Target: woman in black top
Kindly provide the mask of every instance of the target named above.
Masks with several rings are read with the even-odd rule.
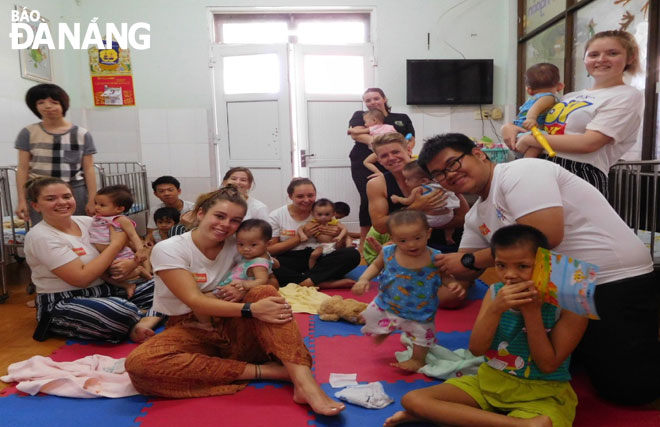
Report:
[[[349,155],[351,162],[351,172],[353,180],[360,195],[360,209],[359,213],[360,231],[360,252],[367,233],[371,225],[371,220],[369,214],[366,187],[367,181],[372,172],[364,166],[363,162],[372,152],[370,148],[372,138],[369,134],[350,135],[355,143]],[[402,135],[412,134],[412,138],[407,144],[411,151],[415,141],[415,131],[411,120],[406,114],[390,112],[391,108],[383,91],[379,88],[368,88],[363,95],[363,101],[367,109],[379,109],[385,116],[384,124],[392,125]],[[364,127],[363,111],[355,111],[349,122],[349,128]],[[376,165],[384,172],[384,168],[378,164]]]

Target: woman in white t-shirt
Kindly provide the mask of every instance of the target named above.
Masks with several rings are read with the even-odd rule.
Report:
[[[249,192],[252,188],[254,184],[254,179],[253,175],[249,169],[244,167],[233,167],[227,171],[223,178],[222,184],[225,186],[229,184],[236,186],[239,190],[241,194],[247,201],[247,211],[244,220],[251,219],[258,219],[267,220],[269,212],[268,207],[262,202],[253,197],[249,196]]]
[[[585,46],[584,62],[587,72],[594,80],[591,88],[567,94],[547,114],[545,124],[548,142],[557,153],[556,157],[546,158],[560,165],[594,185],[602,193],[607,196],[607,175],[611,166],[636,143],[641,122],[643,106],[643,96],[640,91],[624,83],[624,73],[635,74],[640,70],[639,49],[633,35],[625,31],[615,30],[600,32],[590,39]],[[532,135],[527,135],[518,140],[515,149],[523,153],[528,147],[541,147]]]
[[[121,281],[139,265],[133,259],[115,260],[116,254],[127,244],[125,235],[110,228],[111,243],[100,255],[89,239],[89,231],[92,221],[91,217],[73,216],[76,206],[76,201],[69,185],[57,177],[36,178],[27,184],[26,193],[33,209],[42,215],[43,219],[27,233],[25,241],[25,255],[31,270],[31,278],[37,289],[36,303],[38,324],[34,338],[43,342],[50,334],[74,338],[120,342],[128,337],[137,342],[143,341],[154,334],[152,329],[160,319],[152,310],[143,316],[140,311],[151,309],[154,286],[153,280],[138,284],[133,296],[127,299],[126,290],[106,284],[101,277],[108,268]]]
[[[285,286],[290,283],[294,283],[304,286],[315,286],[323,288],[351,287],[356,281],[343,277],[349,272],[360,264],[360,253],[354,248],[340,248],[329,254],[321,256],[313,268],[309,269],[309,259],[313,250],[301,241],[297,231],[300,226],[304,226],[304,233],[309,236],[313,236],[317,231],[321,231],[325,234],[338,235],[340,231],[336,226],[324,226],[314,222],[309,222],[312,218],[312,207],[316,199],[316,188],[309,178],[294,178],[287,187],[287,193],[292,202],[275,210],[270,213],[268,220],[273,230],[273,236],[268,249],[270,254],[276,257],[281,266],[273,271],[280,285]]]
[[[333,416],[343,410],[344,405],[329,398],[317,384],[310,370],[312,359],[301,337],[290,307],[273,286],[267,285],[254,287],[246,291],[242,286],[230,284],[224,287],[225,297],[219,300],[210,294],[228,273],[239,258],[234,235],[246,212],[246,203],[235,188],[222,188],[198,198],[194,212],[199,225],[190,232],[167,239],[154,247],[151,259],[157,284],[154,299],[154,308],[170,316],[166,329],[137,348],[128,356],[125,365],[134,386],[141,394],[178,398],[199,397],[234,393],[248,386],[246,381],[264,379],[291,381],[294,385],[293,401],[309,404],[316,413]],[[198,322],[194,313],[212,317],[212,328]]]

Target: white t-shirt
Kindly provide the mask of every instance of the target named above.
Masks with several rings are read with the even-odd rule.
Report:
[[[27,262],[31,270],[31,278],[36,287],[37,293],[54,293],[81,289],[67,283],[55,275],[52,271],[78,258],[85,264],[99,256],[99,252],[90,241],[89,231],[93,218],[84,216],[73,216],[72,219],[80,228],[82,236],[74,236],[63,232],[51,226],[45,221],[41,221],[26,234],[25,241],[25,254]],[[99,278],[93,281],[88,287],[97,286],[105,282]]]
[[[156,230],[157,226],[154,219],[154,214],[157,209],[167,206],[161,202],[154,207],[150,209],[150,214],[149,216],[147,228]],[[182,200],[183,206],[180,212],[181,216],[182,215],[194,209],[195,203],[184,200]]]
[[[197,247],[193,242],[191,231],[180,235],[174,236],[155,245],[152,250],[151,259],[154,275],[155,284],[153,304],[153,309],[167,315],[182,315],[188,313],[192,310],[175,296],[165,284],[157,272],[164,270],[177,269],[183,269],[189,271],[194,277],[201,292],[210,292],[222,281],[232,268],[241,258],[236,249],[235,235],[226,239],[223,248],[214,260],[208,259]]]
[[[608,88],[573,92],[563,96],[562,100],[547,113],[545,127],[550,135],[573,134],[583,134],[588,130],[597,131],[612,138],[612,142],[591,153],[569,153],[557,151],[559,157],[593,165],[607,175],[611,166],[619,160],[636,142],[641,122],[644,103],[642,93],[629,85],[621,85]]]
[[[542,209],[559,206],[563,207],[564,235],[562,242],[552,250],[600,266],[596,283],[600,284],[637,276],[653,271],[652,259],[646,247],[611,207],[602,194],[588,183],[554,163],[539,159],[525,159],[495,165],[488,197],[483,201],[480,197],[466,215],[464,233],[460,243],[460,248],[480,249],[488,247],[493,232],[504,226],[514,224],[518,218]]]
[[[264,203],[252,197],[247,198],[247,211],[244,220],[251,219],[257,219],[268,220],[269,213],[268,208]]]
[[[273,237],[279,237],[280,241],[284,241],[295,236],[298,228],[311,220],[311,214],[304,221],[298,221],[292,218],[288,210],[288,205],[285,205],[273,211],[269,215],[268,220],[273,230]],[[302,250],[308,246],[306,242],[303,242],[290,250]]]

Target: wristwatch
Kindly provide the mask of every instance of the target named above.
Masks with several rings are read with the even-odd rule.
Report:
[[[253,316],[251,309],[251,303],[245,303],[242,308],[241,311],[241,317],[246,318],[252,318]]]
[[[481,269],[475,266],[475,257],[473,253],[465,253],[461,258],[461,264],[466,268],[470,269],[474,271],[481,271]]]

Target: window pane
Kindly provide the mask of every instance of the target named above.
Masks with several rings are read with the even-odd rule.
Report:
[[[222,23],[222,43],[258,44],[279,43],[286,43],[288,40],[288,31],[286,22],[258,22],[226,23]]]
[[[531,65],[542,62],[552,63],[558,67],[560,72],[560,81],[564,81],[565,35],[565,20],[560,21],[526,42],[525,48],[526,52],[525,59],[526,57],[525,69],[529,68]]]
[[[566,0],[527,0],[525,3],[525,7],[523,17],[523,32],[526,34],[535,29],[560,13],[564,11],[566,4]]]
[[[280,66],[277,54],[261,54],[259,55],[251,55],[228,57],[223,58],[223,81],[225,94],[266,93],[278,93],[280,89]]]
[[[364,62],[362,56],[342,56],[320,55],[305,55],[304,63],[305,89],[306,93],[324,94],[361,94],[364,88]]]
[[[366,36],[365,26],[364,22],[339,21],[335,22],[310,22],[302,22],[298,24],[297,31],[298,44],[333,44],[364,43]]]

